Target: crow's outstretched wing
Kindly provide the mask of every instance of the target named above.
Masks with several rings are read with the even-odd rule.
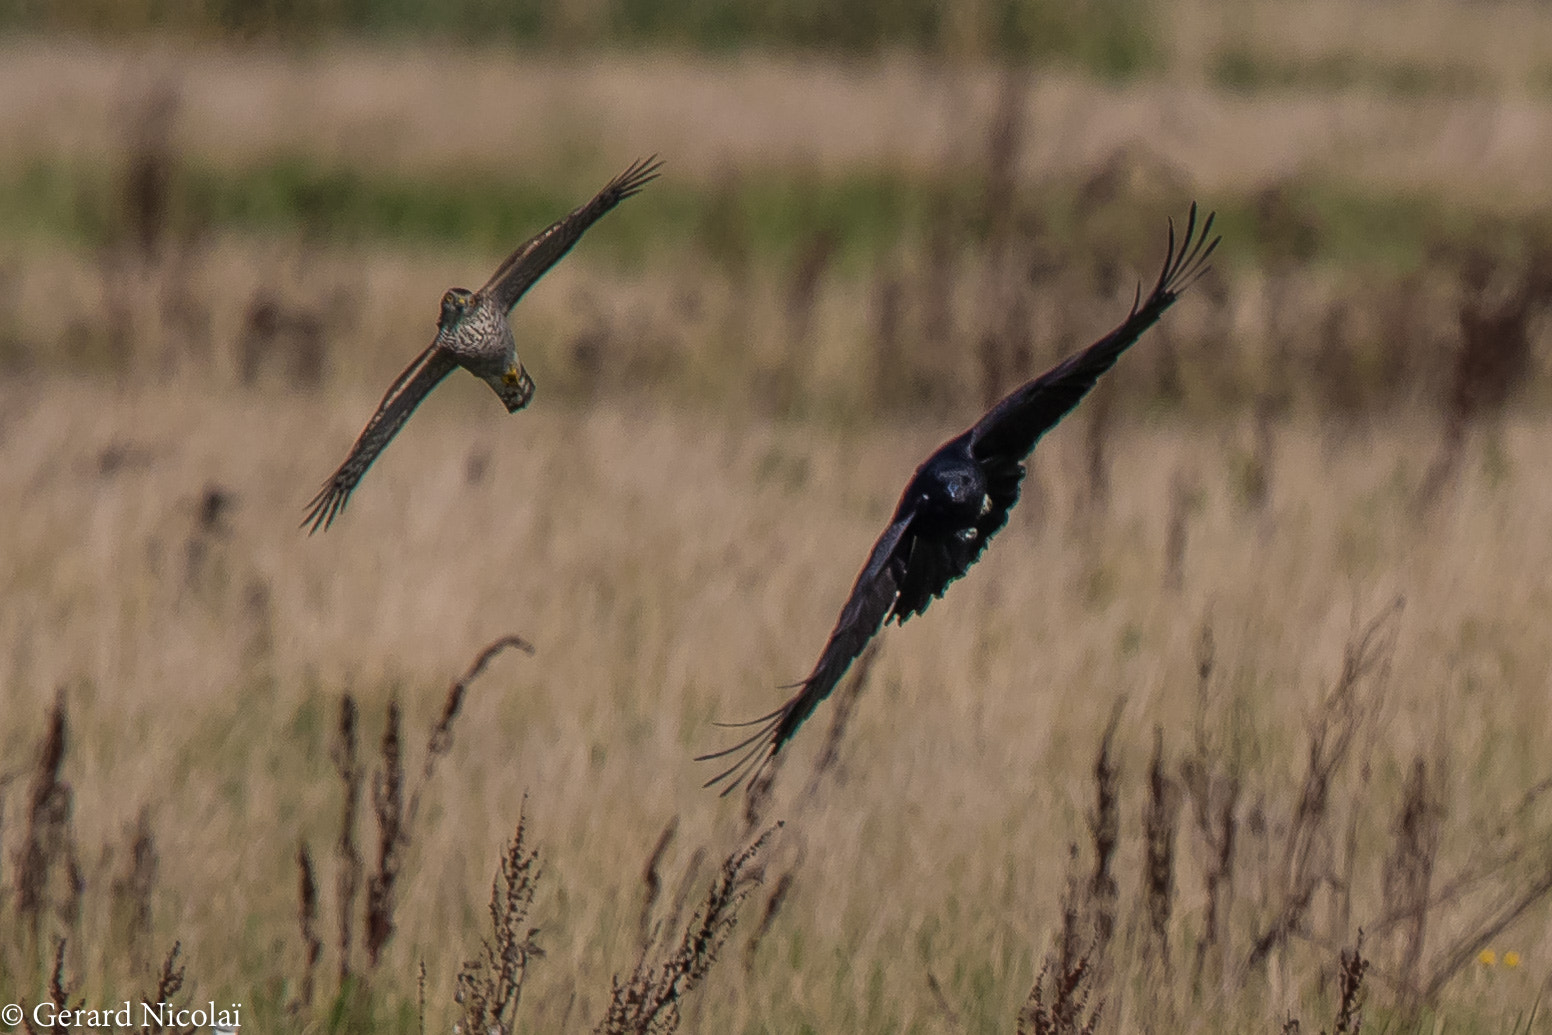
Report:
[[[495,299],[504,312],[510,310],[527,290],[572,248],[590,226],[626,198],[636,193],[659,174],[662,164],[653,156],[635,163],[608,184],[588,202],[539,233],[515,250],[501,265],[481,290]]]
[[[728,748],[696,758],[697,762],[737,756],[733,763],[706,783],[706,787],[728,781],[721,793],[727,795],[763,768],[813,711],[832,692],[849,667],[881,627],[894,604],[906,571],[910,542],[908,531],[914,514],[908,512],[897,517],[875,543],[870,558],[858,576],[822,654],[811,675],[797,685],[799,691],[777,710],[757,719],[732,725],[739,727],[758,727],[748,737]]]
[[[1018,496],[1024,471],[1022,464],[1040,436],[1071,411],[1096,382],[1202,272],[1219,239],[1208,240],[1215,216],[1209,215],[1197,233],[1197,209],[1193,203],[1178,251],[1174,225],[1171,220],[1166,258],[1157,283],[1146,299],[1138,298],[1126,320],[1109,335],[1008,395],[966,432],[942,446],[933,459],[945,452],[967,454],[986,473],[988,506],[976,522],[974,539],[913,534],[909,529],[915,513],[909,502],[917,490],[915,481],[908,487],[894,522],[877,541],[814,670],[781,709],[739,726],[755,727],[754,732],[730,748],[698,757],[697,761],[735,757],[734,763],[707,782],[707,787],[726,781],[724,796],[758,774],[841,679],[848,667],[890,616],[901,622],[922,611],[977,560],[991,536],[1003,527]]]
[[[1209,238],[1216,214],[1209,214],[1197,234],[1197,208],[1193,202],[1178,250],[1174,224],[1171,219],[1165,262],[1155,287],[1144,300],[1139,296],[1127,318],[1107,336],[1015,390],[993,407],[969,432],[970,453],[980,462],[1018,463],[1030,453],[1039,438],[1071,411],[1102,375],[1114,365],[1120,355],[1163,315],[1185,289],[1207,269],[1207,262],[1221,238]]]
[[[433,345],[425,350],[399,376],[388,390],[344,462],[310,503],[301,527],[309,527],[309,534],[328,528],[345,506],[351,493],[366,471],[422,401],[458,364],[451,354]]]
[[[1146,300],[1135,304],[1126,321],[1100,341],[1029,382],[1000,402],[969,431],[942,447],[942,451],[966,451],[987,477],[988,510],[976,521],[974,539],[916,537],[894,613],[899,622],[921,612],[977,560],[990,538],[1005,525],[1009,512],[1018,499],[1024,471],[1023,462],[1040,436],[1071,410],[1132,343],[1157,320],[1187,286],[1202,273],[1217,240],[1207,241],[1214,217],[1210,215],[1196,236],[1196,208],[1193,204],[1178,253],[1172,222],[1164,267],[1155,287]]]

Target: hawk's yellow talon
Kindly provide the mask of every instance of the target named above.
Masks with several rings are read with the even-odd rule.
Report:
[[[519,373],[516,367],[510,367],[503,373],[503,381],[510,386],[517,386],[520,382],[520,378]]]

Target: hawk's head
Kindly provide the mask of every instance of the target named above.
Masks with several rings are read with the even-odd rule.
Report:
[[[460,288],[452,288],[445,293],[441,302],[441,312],[438,323],[439,328],[448,329],[454,328],[473,305],[473,292]]]

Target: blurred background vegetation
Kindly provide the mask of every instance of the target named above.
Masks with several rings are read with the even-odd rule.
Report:
[[[535,1031],[602,1015],[610,979],[690,911],[719,858],[752,867],[757,807],[709,800],[687,759],[806,666],[911,464],[1003,393],[1115,325],[1192,200],[1219,214],[1216,264],[1042,448],[996,555],[886,646],[849,741],[841,718],[801,800],[784,785],[767,875],[701,1030],[1009,1030],[1054,932],[1064,968],[1080,911],[1122,926],[1089,980],[1126,1026],[1239,1031],[1332,1015],[1333,966],[1368,923],[1382,1009],[1400,1030],[1521,1031],[1552,980],[1552,783],[1546,778],[1545,461],[1552,369],[1552,6],[1520,0],[963,0],[534,0],[0,0],[0,512],[18,515],[0,550],[0,699],[29,721],[0,725],[0,748],[37,761],[0,773],[0,859],[43,858],[1,873],[0,923],[31,928],[0,948],[0,998],[44,988],[59,937],[88,989],[142,987],[170,937],[186,938],[204,990],[254,1003],[264,1029],[416,1031],[415,962],[427,962],[434,1019],[484,936],[526,967],[528,904],[544,926]],[[536,405],[508,422],[472,378],[455,377],[427,401],[328,537],[305,541],[292,524],[395,373],[426,344],[446,286],[477,287],[511,248],[652,152],[665,175],[600,221],[512,314]],[[411,840],[400,729],[421,730],[447,682],[511,617],[538,651],[484,677],[517,689],[481,695]],[[487,930],[484,891],[529,790],[552,881]],[[522,838],[513,836],[500,875],[533,895]],[[707,909],[734,910],[753,884],[733,882]],[[433,724],[426,759],[450,749]]]
[[[1490,406],[1552,398],[1539,356],[1552,242],[1552,197],[1532,170],[1552,157],[1552,14],[1529,4],[1152,3],[1148,0],[778,3],[631,0],[453,1],[12,0],[0,6],[15,105],[0,121],[0,233],[41,260],[0,264],[0,288],[19,303],[0,322],[0,365],[166,371],[178,363],[258,377],[264,351],[313,350],[291,368],[350,381],[411,348],[398,338],[354,342],[341,319],[385,304],[422,329],[409,298],[371,285],[388,256],[435,265],[431,279],[465,281],[639,154],[662,151],[669,172],[646,200],[610,214],[559,274],[567,297],[541,292],[515,315],[553,394],[581,399],[618,385],[677,401],[805,416],[948,414],[989,398],[1101,327],[1153,260],[1163,220],[1194,198],[1217,211],[1227,240],[1215,282],[1188,305],[1191,345],[1166,342],[1118,374],[1120,394],[1150,413],[1297,406],[1347,417],[1482,395]],[[1501,391],[1470,393],[1453,384],[1474,325],[1512,324],[1510,356],[1465,367],[1513,370]],[[198,286],[214,256],[265,258]],[[91,301],[75,314],[25,304],[43,292]],[[152,281],[180,301],[140,313]],[[311,345],[280,340],[316,327]],[[233,327],[216,310],[247,312]]]
[[[8,0],[0,10],[7,28],[48,32],[63,31],[112,36],[169,30],[209,38],[316,44],[333,38],[506,45],[525,49],[652,46],[718,52],[750,48],[792,48],[853,57],[899,49],[964,57],[998,57],[1024,62],[1069,61],[1112,79],[1132,78],[1158,62],[1151,6],[1142,0],[976,0],[958,5],[925,0],[782,0],[771,4],[740,0],[513,0],[140,0],[70,0],[66,3]]]

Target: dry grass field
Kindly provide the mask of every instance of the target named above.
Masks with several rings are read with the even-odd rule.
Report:
[[[668,1030],[756,1032],[1082,1032],[1225,1031],[1358,1031],[1426,1033],[1537,1031],[1552,976],[1551,570],[1552,392],[1545,357],[1552,275],[1545,165],[1552,156],[1552,17],[1532,6],[1419,5],[1396,32],[1394,4],[1201,4],[1169,21],[1158,68],[1120,84],[1068,69],[1011,78],[976,60],[584,51],[554,55],[342,42],[309,49],[13,36],[0,50],[0,815],[0,1001],[240,1003],[243,1030],[317,1032]],[[1035,452],[1023,499],[980,563],[923,616],[891,629],[791,744],[768,795],[716,798],[694,757],[732,739],[714,724],[768,712],[809,669],[913,466],[1003,391],[1112,326],[1192,196],[1225,213],[1219,264]],[[511,419],[462,372],[429,397],[326,535],[296,527],[393,375],[425,344],[441,289],[478,284],[512,239],[649,152],[668,158],[667,176],[603,221],[513,314],[536,402]],[[183,988],[161,970],[176,941]]]
[[[342,786],[329,758],[342,693],[359,702],[363,765],[374,768],[388,699],[400,699],[411,785],[449,680],[487,643],[515,631],[537,651],[503,655],[471,688],[405,854],[393,940],[368,982],[379,1024],[412,1007],[417,961],[426,961],[432,1027],[447,1023],[454,970],[479,944],[486,884],[504,840],[525,810],[543,865],[532,915],[540,947],[520,1014],[528,1030],[566,1030],[601,1017],[610,976],[633,965],[649,855],[670,825],[658,919],[679,882],[700,879],[748,834],[742,800],[713,798],[689,756],[722,741],[710,720],[759,713],[813,661],[852,576],[915,460],[953,428],[909,427],[841,437],[763,421],[700,420],[645,407],[545,408],[503,423],[466,384],[429,403],[330,534],[308,540],[293,527],[310,486],[352,434],[369,395],[313,398],[37,381],[8,388],[0,454],[10,526],[4,558],[9,840],[20,837],[47,711],[60,691],[68,709],[69,835],[85,889],[67,926],[68,881],[52,883],[43,929],[65,933],[90,1002],[136,989],[118,927],[136,819],[145,809],[157,859],[148,896],[155,957],[180,938],[199,996],[243,1002],[255,1027],[283,1027],[306,968],[296,917],[296,843],[309,843],[323,890],[321,989],[333,990],[335,868]],[[1099,974],[1107,1026],[1274,1028],[1289,1014],[1324,1021],[1337,949],[1367,928],[1373,1010],[1389,1015],[1407,964],[1394,877],[1408,774],[1424,766],[1434,889],[1413,982],[1447,976],[1433,998],[1445,1031],[1510,1031],[1532,1013],[1546,976],[1547,768],[1547,571],[1545,421],[1506,425],[1491,469],[1473,465],[1446,506],[1419,525],[1411,501],[1433,437],[1407,425],[1333,442],[1309,426],[1279,428],[1266,500],[1253,510],[1238,487],[1246,429],[1115,428],[1109,505],[1084,499],[1082,423],[1055,432],[1035,461],[1033,491],[981,565],[920,620],[887,632],[828,772],[814,772],[835,705],[795,742],[763,820],[786,821],[760,861],[766,876],[688,1015],[695,1030],[1008,1030],[1060,923],[1069,865],[1093,868],[1094,754],[1115,708],[1116,933]],[[1161,731],[1176,868],[1165,931],[1174,971],[1149,970],[1143,819],[1156,728]],[[1204,921],[1212,812],[1233,784],[1238,835],[1220,948],[1192,982]],[[1313,894],[1293,936],[1258,967],[1246,961],[1298,879],[1283,863],[1303,836]],[[1306,816],[1311,751],[1330,769],[1319,816]],[[1377,638],[1344,683],[1344,656],[1378,616]],[[368,806],[356,832],[371,873],[375,839]],[[1518,968],[1481,966],[1479,949],[1519,953]],[[758,945],[752,936],[775,888],[785,892]],[[29,992],[24,965],[5,994]]]

